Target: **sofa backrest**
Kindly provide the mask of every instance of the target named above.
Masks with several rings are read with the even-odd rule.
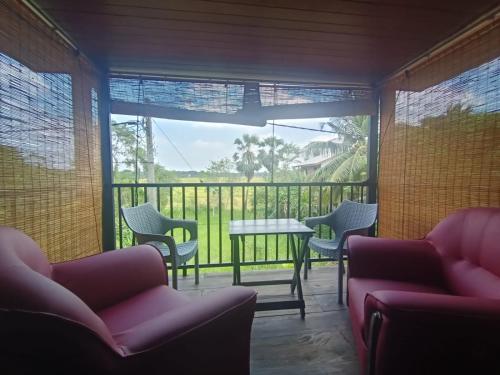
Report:
[[[0,226],[0,310],[11,313],[32,313],[61,318],[61,327],[67,322],[75,323],[87,327],[114,349],[118,350],[114,341],[109,331],[101,319],[76,295],[51,279],[52,268],[46,257],[35,242],[25,234],[13,228]]]
[[[426,237],[436,248],[442,258],[444,274],[450,290],[457,295],[472,296],[500,299],[500,208],[469,208],[457,211],[440,222]]]

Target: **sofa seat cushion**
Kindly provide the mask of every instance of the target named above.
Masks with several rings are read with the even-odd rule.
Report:
[[[364,312],[366,294],[381,290],[402,291],[426,293],[449,294],[447,290],[434,286],[409,282],[395,281],[379,279],[355,278],[350,278],[348,282],[349,284],[349,306],[351,319],[356,340],[364,340]]]
[[[182,295],[177,291],[164,285],[161,285],[138,294],[111,307],[101,310],[97,314],[104,322],[111,332],[114,337],[118,336],[121,332],[126,331],[144,322],[154,319],[167,312],[189,304],[190,299]]]

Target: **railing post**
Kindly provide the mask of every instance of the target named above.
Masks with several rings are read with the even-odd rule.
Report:
[[[380,101],[378,91],[375,95],[376,107],[377,108],[376,113],[370,116],[368,143],[368,182],[367,203],[377,203],[378,167],[379,143],[379,115]],[[376,232],[375,226],[372,226],[369,232],[369,236],[375,236]]]
[[[368,184],[367,203],[376,203],[377,199],[378,159],[378,146],[379,124],[379,98],[377,93],[376,99],[377,105],[377,109],[376,113],[370,116],[369,121],[368,149]]]
[[[102,250],[106,251],[115,249],[115,236],[114,199],[112,181],[113,183],[112,166],[112,150],[110,120],[110,109],[109,80],[106,74],[102,79],[100,107],[101,141],[102,180]]]

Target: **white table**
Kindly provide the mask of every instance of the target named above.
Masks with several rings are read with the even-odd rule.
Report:
[[[250,286],[267,285],[290,284],[292,295],[295,288],[297,289],[297,298],[290,298],[262,301],[261,296],[257,302],[256,310],[269,310],[299,308],[301,313],[301,317],[305,318],[305,303],[303,297],[300,275],[300,271],[303,263],[305,251],[310,237],[314,234],[314,230],[302,224],[298,221],[294,219],[262,219],[260,220],[236,220],[230,221],[229,230],[233,259],[233,284]],[[280,280],[273,280],[246,282],[241,282],[241,269],[239,249],[240,237],[243,242],[245,236],[250,235],[277,235],[279,234],[288,235],[291,246],[291,251],[294,267],[294,274],[292,279]],[[301,249],[297,250],[295,236],[302,239]]]

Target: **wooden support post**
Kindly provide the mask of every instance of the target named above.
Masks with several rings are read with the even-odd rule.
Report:
[[[112,181],[113,183],[112,166],[112,150],[110,120],[110,104],[109,81],[106,75],[102,80],[100,102],[99,101],[101,133],[101,150],[102,172],[102,250],[106,251],[115,249],[115,236],[114,203]]]

